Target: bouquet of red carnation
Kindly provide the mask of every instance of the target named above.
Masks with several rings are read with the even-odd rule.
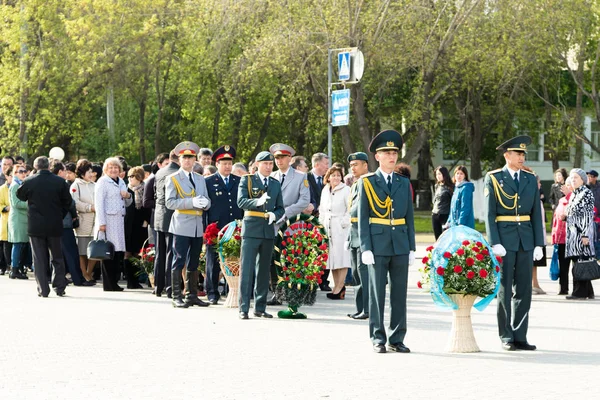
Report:
[[[423,267],[419,269],[422,275],[422,280],[417,283],[419,288],[429,288],[432,274],[436,274],[443,278],[443,291],[448,294],[454,293],[475,295],[483,298],[494,293],[497,283],[496,277],[499,272],[498,264],[503,260],[496,255],[496,263],[492,259],[493,255],[481,241],[464,240],[458,249],[452,253],[448,251],[443,252],[442,256],[445,261],[445,266],[438,265],[434,262],[432,253],[434,249],[433,245],[427,248],[428,254],[422,259]]]
[[[216,245],[218,241],[219,229],[217,225],[217,223],[210,223],[206,228],[203,237],[204,244],[209,245]]]
[[[132,258],[130,259],[134,265],[136,265],[144,271],[149,275],[154,273],[154,264],[156,252],[155,246],[153,244],[149,244],[143,247],[142,248],[139,253],[139,258]]]

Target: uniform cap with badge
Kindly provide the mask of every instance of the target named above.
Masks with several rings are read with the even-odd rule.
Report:
[[[500,150],[504,152],[513,151],[522,152],[527,154],[527,146],[532,143],[532,138],[526,135],[522,135],[510,139],[498,146],[495,150]]]
[[[380,151],[393,150],[399,151],[403,145],[403,141],[402,137],[400,133],[394,130],[384,130],[375,136],[372,140],[369,146],[369,150],[373,153]]]
[[[282,143],[276,143],[272,145],[271,145],[269,149],[270,153],[275,157],[286,156],[294,156],[296,153],[294,149],[292,147]]]
[[[217,162],[221,160],[233,160],[236,156],[236,151],[234,147],[229,145],[225,145],[220,147],[216,150],[215,151],[212,156],[212,161],[216,163]]]
[[[368,156],[366,153],[362,152],[351,153],[347,158],[348,163],[349,162],[358,160],[368,162]]]
[[[198,155],[200,148],[197,144],[194,143],[189,141],[185,141],[178,144],[174,149],[173,152],[179,156],[184,156],[195,157]]]
[[[274,161],[274,157],[273,156],[270,152],[266,151],[261,151],[263,152],[258,153],[256,157],[255,158],[255,162],[266,161]]]

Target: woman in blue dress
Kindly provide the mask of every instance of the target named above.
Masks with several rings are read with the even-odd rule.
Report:
[[[447,223],[447,227],[461,225],[469,227],[473,229],[475,225],[473,209],[473,199],[474,187],[473,183],[469,181],[467,168],[463,165],[460,165],[455,168],[453,180],[455,184],[455,187],[451,202],[450,215]]]

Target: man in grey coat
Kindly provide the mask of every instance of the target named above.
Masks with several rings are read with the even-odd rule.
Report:
[[[286,220],[291,217],[299,214],[306,209],[310,202],[310,190],[306,174],[295,170],[290,165],[291,159],[295,154],[295,150],[290,146],[280,143],[276,143],[269,148],[269,152],[274,156],[278,170],[272,173],[271,176],[280,182],[285,213],[276,223],[275,228],[275,234]],[[273,289],[276,286],[278,277],[274,263],[271,263],[271,285]],[[280,304],[274,295],[267,304],[272,305]]]
[[[173,237],[169,232],[169,228],[173,211],[168,209],[166,206],[165,183],[168,176],[171,175],[179,170],[179,158],[173,149],[169,154],[170,163],[155,174],[155,200],[154,223],[154,228],[157,233],[157,242],[155,246],[156,251],[154,268],[155,284],[155,293],[157,297],[161,297],[163,290],[166,290],[167,297],[171,298],[171,269],[173,253]]]
[[[179,308],[186,308],[193,305],[205,307],[210,304],[198,299],[198,281],[199,277],[198,264],[203,242],[203,212],[209,209],[211,204],[204,178],[192,170],[200,147],[192,142],[182,142],[173,150],[178,154],[181,167],[177,172],[167,177],[166,184],[166,207],[174,212],[172,216],[169,231],[173,236],[172,286],[173,306]],[[182,300],[181,286],[182,272],[186,265],[186,277],[185,281],[187,290],[185,301]]]

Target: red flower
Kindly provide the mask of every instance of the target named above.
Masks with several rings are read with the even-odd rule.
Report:
[[[468,271],[467,276],[468,279],[473,279],[475,276],[475,272],[473,271]]]
[[[284,266],[283,265],[283,269],[282,267],[283,271],[287,271],[288,269],[288,267]]]
[[[302,276],[302,274],[301,273],[297,273],[296,276],[296,278],[301,278]]]
[[[296,246],[299,247],[303,246],[302,245],[302,244],[299,240],[297,243],[296,241]]]
[[[309,250],[305,250],[304,253],[304,254],[308,256],[310,253],[310,251]]]
[[[309,266],[309,262],[307,261],[305,262],[304,263],[304,267],[308,267]]]
[[[461,243],[464,245],[465,245],[465,246],[470,244],[470,241],[469,240],[465,240]]]
[[[465,252],[463,248],[459,248],[456,252],[457,255],[459,256],[463,256]]]
[[[484,255],[480,253],[476,255],[476,259],[479,261],[483,261],[484,257]]]
[[[476,245],[481,248],[482,246],[483,248],[483,244],[482,243],[478,241],[477,243],[476,241]]]
[[[475,261],[473,258],[469,257],[465,260],[466,265],[470,267],[474,265]]]
[[[305,237],[309,237],[310,233],[311,232],[305,231],[304,234]]]
[[[445,252],[443,255],[444,258],[450,259],[452,256],[453,255],[449,252]]]
[[[426,251],[430,252],[431,251],[434,249],[434,246],[430,246],[426,248]]]
[[[417,283],[417,287],[421,289],[422,288],[422,284],[421,281],[418,281]]]
[[[297,238],[298,237],[298,233],[294,233],[293,236],[293,238]]]
[[[293,263],[297,265],[298,263],[298,259],[294,259],[293,262]]]
[[[458,274],[462,272],[463,270],[462,266],[459,265],[455,265],[453,271],[454,269],[454,272]]]
[[[72,190],[73,193],[77,192],[77,190],[78,189],[74,188]]]
[[[498,266],[496,266],[496,272],[499,273],[500,271],[500,267]]]
[[[327,250],[327,244],[323,243],[323,244],[319,246],[319,249],[323,251]]]
[[[239,241],[241,238],[241,236],[237,235],[236,236],[235,234],[234,239]]]
[[[482,255],[483,254],[487,256],[489,255],[489,250],[486,248],[485,247],[482,251]]]
[[[291,270],[291,272],[296,272],[296,268],[294,267],[292,267]]]
[[[482,269],[479,272],[479,276],[482,278],[486,278],[488,276],[488,272],[486,270]]]
[[[438,267],[436,271],[438,275],[439,275],[443,276],[444,274],[444,268],[440,266],[441,267]]]
[[[318,284],[321,284],[322,283],[322,279],[319,278],[317,281]]]
[[[286,241],[282,241],[281,244],[282,246],[286,246]]]
[[[292,261],[292,257],[291,256],[287,256],[287,261],[290,262]]]
[[[476,247],[473,247],[472,250],[473,252],[478,253],[480,252],[480,248]]]
[[[496,256],[496,259],[498,263],[502,263],[502,257],[498,256]]]
[[[290,279],[289,275],[288,277],[287,275],[285,278],[286,281],[289,281]]]
[[[423,256],[422,263],[425,264],[429,261],[429,258],[425,256],[424,258]]]
[[[281,251],[282,255],[286,255],[287,253],[288,252],[284,249]]]
[[[287,238],[287,243],[289,243],[289,244],[293,243],[293,239],[290,237]]]
[[[313,227],[313,225],[312,224],[308,224],[307,227],[307,229],[312,229]]]
[[[326,261],[328,260],[328,254],[323,254],[323,260]]]

